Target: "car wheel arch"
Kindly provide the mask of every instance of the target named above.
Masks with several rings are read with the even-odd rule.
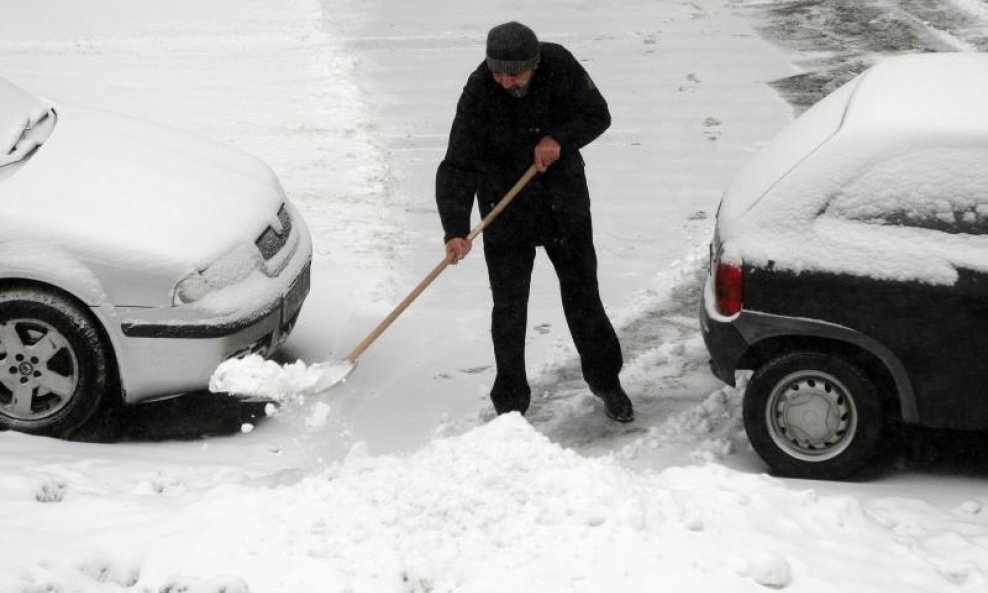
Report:
[[[839,356],[856,364],[866,371],[878,388],[883,405],[899,420],[913,424],[919,420],[913,387],[903,364],[893,353],[876,342],[877,348],[871,348],[859,341],[842,340],[834,336],[806,335],[785,335],[768,337],[752,344],[742,355],[738,362],[737,369],[754,370],[785,353],[795,351],[812,351]]]

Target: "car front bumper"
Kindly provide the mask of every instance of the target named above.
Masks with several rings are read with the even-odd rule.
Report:
[[[299,216],[296,231],[299,235],[290,258],[277,276],[264,279],[264,298],[235,308],[235,312],[214,316],[193,310],[181,311],[177,308],[118,308],[105,325],[109,330],[116,354],[126,403],[136,403],[204,389],[217,366],[226,359],[253,353],[268,356],[284,343],[293,329],[310,287],[312,243],[307,229]]]

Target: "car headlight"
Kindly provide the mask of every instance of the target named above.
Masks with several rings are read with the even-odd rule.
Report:
[[[194,303],[201,300],[211,293],[238,283],[242,281],[262,266],[262,260],[260,254],[255,246],[251,244],[244,244],[228,252],[211,264],[204,270],[195,272],[187,276],[178,282],[174,291],[173,302],[174,306]]]
[[[201,273],[195,272],[182,280],[177,284],[174,292],[173,303],[174,306],[193,303],[201,299],[212,290],[211,286]]]

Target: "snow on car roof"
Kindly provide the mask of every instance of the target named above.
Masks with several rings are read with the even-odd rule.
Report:
[[[852,128],[893,126],[902,131],[912,130],[935,129],[941,132],[953,130],[969,133],[988,133],[988,112],[985,108],[985,100],[988,95],[988,54],[973,53],[943,53],[902,56],[886,59],[866,72],[852,95],[845,116],[843,127]]]

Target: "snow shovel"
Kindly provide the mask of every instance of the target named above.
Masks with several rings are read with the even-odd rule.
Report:
[[[453,261],[453,254],[447,254],[445,258],[428,274],[420,282],[352,351],[339,365],[339,371],[332,378],[328,372],[319,383],[319,391],[328,389],[345,380],[356,366],[360,357],[401,314]],[[532,164],[516,183],[509,190],[479,224],[470,231],[467,238],[471,241],[481,234],[502,211],[507,207],[538,172],[535,164]]]

